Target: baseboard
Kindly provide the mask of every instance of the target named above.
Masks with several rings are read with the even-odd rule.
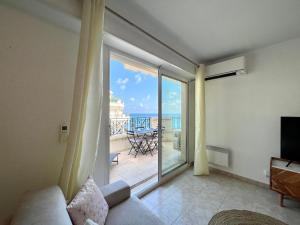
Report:
[[[260,182],[255,180],[238,175],[234,174],[230,172],[219,169],[218,169],[214,167],[209,166],[210,173],[211,172],[213,172],[228,176],[251,184],[257,185],[257,186],[269,189],[269,185],[265,183]],[[194,166],[194,161],[193,161],[189,163],[190,166]]]
[[[209,167],[209,170],[212,172],[224,175],[235,178],[236,179],[252,184],[256,185],[257,186],[269,189],[269,185],[265,183],[260,182],[255,180],[238,175],[234,174],[230,172],[219,169],[213,167]]]

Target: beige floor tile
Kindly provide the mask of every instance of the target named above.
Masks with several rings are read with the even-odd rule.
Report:
[[[151,211],[159,217],[164,219],[161,219],[167,224],[171,224],[176,221],[176,220],[185,210],[185,209],[182,205],[172,201],[173,200],[169,199],[162,203],[157,205],[156,206],[151,208]]]
[[[200,210],[190,209],[190,211],[188,211],[181,215],[173,224],[176,225],[207,225],[212,216],[215,214],[215,211],[204,209]]]
[[[300,225],[300,203],[293,200],[285,200],[286,207],[279,207],[278,194],[265,188],[260,187],[224,175],[212,173],[210,176],[201,177],[197,176],[193,176],[192,170],[190,169],[166,184],[156,189],[141,199],[148,208],[149,208],[167,224],[182,225],[204,224],[206,225],[213,215],[219,211],[231,209],[242,209],[254,211],[268,215],[281,220],[290,225]]]

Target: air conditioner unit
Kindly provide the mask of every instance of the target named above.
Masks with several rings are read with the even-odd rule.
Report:
[[[239,57],[221,62],[209,65],[207,67],[206,73],[205,80],[209,80],[221,78],[230,76],[234,76],[239,75],[246,74],[246,70],[245,57],[243,56],[241,57]]]

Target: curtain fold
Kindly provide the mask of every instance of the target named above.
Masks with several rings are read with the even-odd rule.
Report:
[[[204,81],[205,65],[201,64],[197,71],[195,78],[195,148],[194,171],[194,175],[207,175],[209,174],[207,154],[206,148],[205,137],[205,85]]]
[[[60,178],[59,183],[65,195],[66,199],[70,200],[93,171],[97,153],[101,120],[101,113],[103,76],[102,72],[101,59],[104,20],[105,0],[83,0],[80,37],[74,90],[71,120],[70,125],[70,134],[65,156]]]

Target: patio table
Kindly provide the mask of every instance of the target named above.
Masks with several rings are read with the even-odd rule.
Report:
[[[157,141],[157,139],[158,129],[154,128],[143,128],[141,129],[137,129],[133,131],[138,137],[143,139],[144,144],[140,145],[140,149],[143,154],[147,154],[148,150],[152,156],[152,151],[157,148],[158,139]]]
[[[133,130],[134,133],[138,135],[142,135],[153,134],[153,133],[158,131],[158,129],[152,128],[144,128],[142,129],[137,129]]]
[[[148,150],[152,156],[152,151],[157,148],[157,136],[158,130],[153,128],[139,128],[129,131],[127,131],[127,137],[132,147],[131,148],[128,154],[131,154],[132,149],[133,150],[135,151],[135,158],[137,155],[139,151],[143,154],[147,154]]]

